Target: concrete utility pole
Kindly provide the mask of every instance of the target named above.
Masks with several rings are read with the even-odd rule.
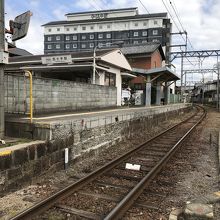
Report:
[[[217,55],[217,111],[219,111],[220,110],[220,106],[219,103],[220,105],[219,100],[219,79],[220,81],[219,77],[219,73],[220,75],[219,70],[220,66],[219,65],[219,60]]]
[[[5,48],[5,32],[4,15],[4,0],[0,0],[0,138],[3,138],[4,134],[4,122],[5,124],[4,115],[4,63],[3,59]]]

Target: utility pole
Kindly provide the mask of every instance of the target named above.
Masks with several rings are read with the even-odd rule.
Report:
[[[182,53],[181,60],[181,88],[180,92],[181,102],[185,101],[183,99],[183,55]]]
[[[5,121],[4,112],[4,63],[3,58],[4,60],[5,42],[5,32],[4,15],[4,0],[0,0],[0,138],[3,138],[4,136],[4,125]]]
[[[220,69],[219,64],[218,55],[217,57],[217,111],[219,111],[219,106],[220,108],[219,101],[219,67]]]

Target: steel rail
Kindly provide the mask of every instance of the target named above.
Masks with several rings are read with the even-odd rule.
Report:
[[[204,118],[206,116],[206,112],[204,109],[204,113],[197,123],[192,126],[188,131],[171,149],[162,159],[143,179],[123,198],[120,202],[104,219],[107,220],[114,220],[121,219],[125,213],[131,206],[135,201],[141,194],[146,187],[148,185],[149,185],[152,180],[160,171],[166,164],[167,162],[172,156],[179,148],[179,147],[185,139]]]
[[[25,220],[29,220],[35,216],[36,216],[42,213],[50,208],[55,205],[58,201],[63,199],[70,195],[74,192],[78,190],[90,182],[94,180],[102,174],[110,170],[129,157],[135,152],[139,150],[145,146],[145,145],[161,136],[167,132],[186,122],[195,116],[198,113],[195,113],[195,114],[186,119],[179,123],[169,128],[141,144],[137,147],[129,151],[123,155],[106,164],[83,178],[72,184],[59,191],[46,199],[45,199],[11,218],[11,220],[16,220],[20,219]]]

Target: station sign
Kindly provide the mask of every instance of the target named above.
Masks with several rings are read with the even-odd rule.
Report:
[[[91,17],[93,19],[103,19],[107,18],[108,14],[109,13],[99,13],[95,14],[92,14]]]
[[[55,64],[68,63],[72,63],[72,59],[71,55],[61,55],[57,56],[46,56],[41,58],[42,64],[50,65]]]

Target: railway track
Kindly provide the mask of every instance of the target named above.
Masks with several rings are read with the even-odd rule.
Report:
[[[179,148],[185,139],[192,131],[201,120],[205,117],[206,113],[202,107],[196,106],[197,110],[195,114],[186,120],[168,129],[120,157],[119,157],[92,173],[37,204],[14,217],[11,219],[47,219],[54,215],[59,219],[66,219],[66,216],[73,217],[72,219],[121,219],[127,210],[133,206],[155,209],[157,207],[152,207],[147,203],[138,201],[140,195],[147,194],[146,187],[149,187],[152,181],[166,164],[172,156]]]

